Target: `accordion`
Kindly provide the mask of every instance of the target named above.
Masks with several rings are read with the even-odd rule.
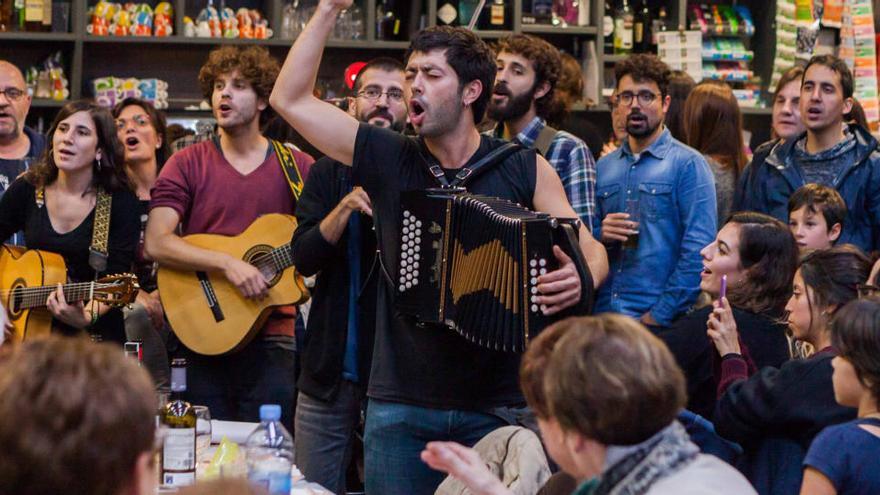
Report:
[[[555,218],[543,213],[534,212],[504,199],[476,195],[453,189],[426,190],[401,193],[401,237],[399,262],[395,281],[397,310],[424,323],[439,323],[451,328],[473,343],[489,349],[511,352],[523,352],[529,340],[551,323],[570,316],[588,314],[592,304],[593,281],[577,241],[578,220]],[[556,244],[575,262],[582,285],[581,303],[551,316],[545,316],[538,302],[537,277],[558,268],[559,264],[551,248]]]

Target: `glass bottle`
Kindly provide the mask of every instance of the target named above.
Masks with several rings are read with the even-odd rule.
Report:
[[[623,0],[621,7],[617,12],[615,19],[614,38],[614,53],[618,55],[627,55],[633,52],[633,36],[634,14],[632,9],[629,4],[628,0]]]
[[[161,427],[165,432],[160,464],[161,476],[161,484],[170,487],[177,487],[190,485],[195,482],[196,458],[196,433],[197,417],[194,409],[191,404],[183,400],[182,396],[186,390],[186,359],[173,359],[171,365],[171,399],[161,410],[159,416]]]

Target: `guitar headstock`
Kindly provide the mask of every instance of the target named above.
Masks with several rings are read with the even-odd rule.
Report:
[[[93,299],[102,303],[116,307],[123,306],[133,303],[140,288],[138,282],[137,277],[132,274],[127,273],[111,275],[99,279],[95,285]]]

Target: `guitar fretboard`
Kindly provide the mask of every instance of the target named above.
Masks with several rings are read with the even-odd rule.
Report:
[[[57,289],[57,286],[41,286],[37,287],[28,287],[18,288],[13,291],[11,299],[17,308],[28,309],[45,306],[48,296]],[[64,284],[62,288],[66,302],[70,303],[75,302],[90,300],[95,292],[112,286],[114,284],[104,284],[93,282],[78,283]]]

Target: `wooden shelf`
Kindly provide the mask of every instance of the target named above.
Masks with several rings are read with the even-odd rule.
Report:
[[[31,102],[31,108],[59,108],[63,106],[71,100],[58,100],[39,98],[34,98]]]
[[[522,33],[534,34],[588,36],[594,36],[598,33],[598,29],[594,26],[567,26],[565,27],[541,24],[522,24],[521,29]]]
[[[275,46],[290,47],[294,43],[293,39],[272,38],[268,39],[218,38],[189,37],[179,36],[158,37],[136,36],[115,37],[111,36],[96,36],[86,35],[83,40],[89,44],[119,43],[136,44],[161,44],[198,46],[202,45],[212,47],[223,45],[249,45],[254,44],[266,46]],[[325,46],[329,48],[360,49],[371,50],[381,49],[404,50],[409,46],[409,41],[357,40],[344,40],[330,39]]]
[[[70,42],[74,41],[78,38],[75,34],[71,33],[30,32],[0,32],[0,42],[15,41],[23,41],[27,42],[36,41],[47,41]]]

